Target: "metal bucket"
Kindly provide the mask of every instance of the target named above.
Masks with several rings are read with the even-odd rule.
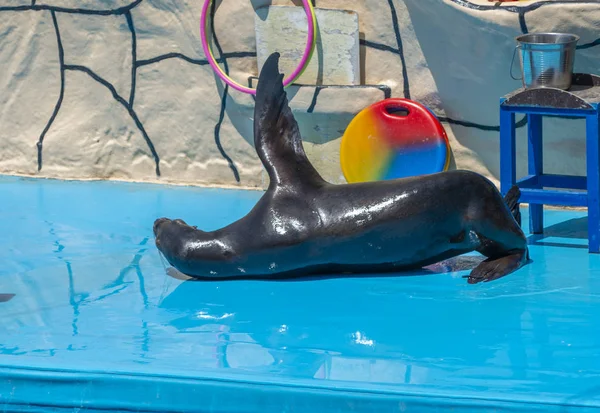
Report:
[[[515,80],[521,80],[524,88],[555,88],[568,90],[571,86],[576,47],[579,37],[573,34],[561,33],[531,33],[516,37],[517,45],[514,50],[510,75]],[[516,54],[520,48],[521,79],[513,76],[513,67]]]

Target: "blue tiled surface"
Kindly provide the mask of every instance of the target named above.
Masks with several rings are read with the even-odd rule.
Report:
[[[159,216],[179,217],[204,229],[215,229],[243,216],[263,193],[257,192],[98,182],[66,182],[5,177],[0,178],[0,295],[9,293],[0,302],[0,411],[36,412],[40,411],[249,412],[412,412],[433,411],[476,412],[507,411],[574,412],[600,410],[600,256],[587,254],[585,212],[546,211],[547,235],[531,239],[532,264],[496,282],[472,286],[461,277],[482,259],[476,254],[460,257],[412,274],[284,281],[186,282],[170,276],[152,241],[152,222]]]

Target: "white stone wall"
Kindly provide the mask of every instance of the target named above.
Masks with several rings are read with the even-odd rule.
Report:
[[[256,187],[264,186],[265,177],[252,145],[253,98],[230,89],[217,79],[205,60],[199,38],[198,23],[202,0],[0,0],[0,172],[48,177],[117,179]],[[359,15],[361,86],[291,86],[288,92],[303,133],[308,154],[325,177],[334,182],[343,182],[338,156],[340,139],[347,124],[362,108],[386,97],[408,97],[428,105],[443,121],[451,140],[454,166],[475,170],[495,179],[498,175],[498,99],[520,85],[508,76],[515,36],[528,31],[563,31],[581,35],[575,67],[578,72],[598,73],[600,4],[588,1],[538,1],[497,4],[482,0],[316,0],[317,8],[353,10]],[[241,83],[252,82],[257,73],[255,34],[255,10],[268,5],[301,5],[298,0],[220,0],[214,13],[215,51],[232,77]],[[583,122],[558,120],[545,121],[545,167],[551,172],[581,174],[586,170]],[[519,158],[525,160],[524,127],[519,128]]]

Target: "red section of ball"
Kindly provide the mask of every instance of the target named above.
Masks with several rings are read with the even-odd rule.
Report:
[[[379,102],[371,106],[372,113],[377,120],[380,137],[384,139],[389,146],[393,148],[400,148],[408,146],[428,146],[432,144],[442,144],[447,145],[448,140],[445,130],[434,114],[429,111],[426,107],[417,102],[408,99],[390,98]]]

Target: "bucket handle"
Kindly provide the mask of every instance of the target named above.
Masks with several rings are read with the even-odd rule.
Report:
[[[514,64],[515,59],[517,50],[521,48],[521,45],[516,45],[514,50],[510,68],[510,75],[513,80],[517,80],[519,81],[523,80],[523,77],[519,78],[515,78],[513,74],[513,70]]]

